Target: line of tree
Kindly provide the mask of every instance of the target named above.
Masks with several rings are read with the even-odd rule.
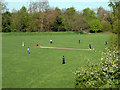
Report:
[[[59,9],[58,7],[54,8],[51,8],[49,5],[48,1],[44,1],[46,2],[30,2],[28,10],[24,5],[20,10],[12,10],[12,12],[9,12],[9,10],[7,10],[7,4],[6,4],[2,2],[2,32],[43,32],[60,31],[76,31],[80,32],[86,30],[90,32],[99,32],[108,31],[112,31],[116,33],[113,29],[116,23],[112,16],[113,14],[109,11],[105,10],[102,6],[97,9],[97,13],[94,12],[96,11],[89,9],[91,8],[85,8],[82,12],[76,11],[74,7],[72,7],[65,9]]]

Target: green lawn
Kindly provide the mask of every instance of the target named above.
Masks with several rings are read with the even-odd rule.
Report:
[[[96,63],[100,61],[101,55],[100,51],[104,50],[105,46],[105,41],[109,39],[109,36],[112,34],[107,33],[87,34],[81,34],[81,35],[74,33],[70,32],[64,33],[62,32],[56,33],[50,32],[52,33],[3,33],[2,36],[2,87],[5,88],[74,88],[75,86],[75,81],[73,72],[80,67],[82,67],[86,68],[88,58],[91,62]],[[92,51],[88,51],[70,50],[50,49],[37,48],[35,47],[37,43],[42,46],[49,46],[56,47],[71,48],[88,49],[89,42],[96,50],[96,52]],[[66,64],[62,66],[62,56],[64,55],[66,60]],[[30,55],[27,54],[27,49],[28,45],[30,48]],[[49,42],[50,38],[51,39],[53,40],[53,44],[51,46]],[[24,41],[25,43],[25,47],[22,47],[22,42]],[[81,41],[80,46],[78,43],[79,38]]]

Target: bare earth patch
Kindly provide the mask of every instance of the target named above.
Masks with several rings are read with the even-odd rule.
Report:
[[[65,48],[53,47],[48,47],[40,46],[40,48],[44,48],[57,49],[61,49],[74,50],[85,50],[89,51],[89,49],[84,49],[72,48]],[[91,50],[92,50],[92,49],[91,48]]]

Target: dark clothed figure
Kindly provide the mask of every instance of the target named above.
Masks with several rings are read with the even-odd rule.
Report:
[[[106,44],[107,46],[107,42],[106,40]]]
[[[63,55],[63,60],[62,64],[65,64],[65,57]]]
[[[80,41],[79,39],[79,43],[80,45]]]
[[[89,50],[91,50],[91,44],[89,44]]]

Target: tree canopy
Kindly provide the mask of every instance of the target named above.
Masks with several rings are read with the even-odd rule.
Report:
[[[106,10],[102,7],[99,7],[96,12],[93,10],[89,8],[86,8],[81,11],[82,12],[76,11],[77,10],[73,7],[70,7],[65,9],[61,9],[57,7],[55,8],[51,8],[48,1],[41,0],[40,2],[30,2],[28,10],[24,5],[20,10],[12,10],[12,12],[10,12],[6,9],[4,9],[8,7],[7,6],[5,3],[1,3],[4,5],[2,7],[5,12],[2,12],[2,29],[3,27],[2,31],[5,32],[41,32],[58,31],[75,31],[80,32],[85,30],[86,31],[90,31],[92,30],[96,32],[100,30],[101,31],[112,31],[114,30],[110,30],[116,25],[113,25],[116,20],[116,19],[111,18],[113,17],[111,12]],[[116,9],[117,11],[118,4],[112,4],[112,2],[109,6],[115,7],[115,13],[117,13]],[[106,27],[108,27],[108,29],[106,30]],[[116,5],[116,7],[114,6],[112,5]]]

